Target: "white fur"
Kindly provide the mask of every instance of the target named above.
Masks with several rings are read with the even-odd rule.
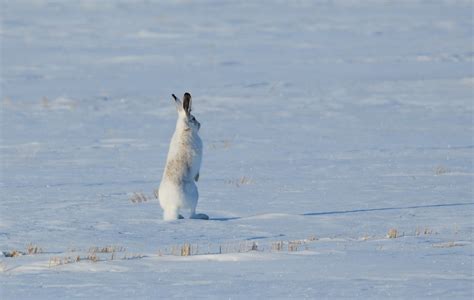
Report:
[[[175,98],[178,113],[178,117],[175,131],[171,140],[165,168],[159,190],[159,202],[164,212],[163,216],[164,220],[175,220],[181,218],[180,209],[189,209],[190,214],[190,218],[208,219],[207,215],[195,213],[199,195],[197,186],[195,182],[198,180],[202,157],[202,141],[198,134],[200,126],[191,114],[191,105],[189,105],[189,111],[185,111],[182,103],[179,99]]]

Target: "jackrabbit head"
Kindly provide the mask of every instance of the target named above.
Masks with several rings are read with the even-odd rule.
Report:
[[[173,94],[172,95],[175,101],[178,114],[178,118],[183,122],[184,122],[185,127],[193,130],[198,131],[200,128],[200,124],[195,117],[191,114],[192,106],[192,98],[190,94],[186,92],[183,97],[183,101],[182,101],[177,97]]]

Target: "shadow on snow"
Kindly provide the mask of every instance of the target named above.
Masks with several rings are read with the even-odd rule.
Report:
[[[437,204],[429,205],[407,206],[397,207],[375,208],[362,209],[350,210],[331,211],[327,212],[316,212],[300,214],[303,216],[315,216],[322,215],[343,214],[358,213],[365,212],[382,211],[401,210],[410,209],[429,208],[450,207],[459,206],[463,206],[474,205],[474,203],[452,203],[448,204]]]
[[[402,210],[409,209],[432,208],[448,207],[463,206],[467,206],[474,205],[474,203],[470,202],[460,203],[438,204],[427,205],[407,206],[396,207],[374,208],[361,209],[349,210],[329,211],[323,212],[314,212],[299,214],[301,216],[314,216],[335,215],[344,214],[359,213],[368,212],[383,211]],[[220,218],[210,218],[209,221],[229,221],[242,219],[244,217],[224,217]]]

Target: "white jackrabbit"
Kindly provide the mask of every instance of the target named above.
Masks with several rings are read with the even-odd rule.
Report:
[[[209,219],[208,215],[195,213],[199,195],[197,186],[195,181],[198,181],[202,157],[202,141],[198,134],[201,125],[191,113],[192,100],[190,93],[185,93],[183,97],[183,102],[173,94],[178,114],[178,117],[175,131],[171,140],[165,168],[159,189],[159,201],[164,213],[164,220],[174,220],[183,218],[179,213],[181,209],[190,209],[190,218],[197,219]]]

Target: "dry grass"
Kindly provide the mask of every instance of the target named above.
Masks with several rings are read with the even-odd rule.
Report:
[[[208,244],[204,245],[192,244],[188,242],[163,249],[158,249],[158,255],[163,256],[167,255],[187,257],[188,256],[216,254],[243,253],[254,251],[265,252],[294,252],[307,250],[309,245],[319,240],[315,235],[311,235],[305,239],[291,240],[285,241],[281,240],[264,242],[263,240],[262,245],[255,241],[241,241],[217,244]],[[126,253],[126,248],[119,246],[105,246],[103,247],[91,247],[85,255],[76,255],[60,257],[54,257],[50,259],[50,266],[54,266],[87,261],[94,263],[105,261],[122,260],[139,259],[145,257],[144,255]],[[467,244],[460,242],[445,242],[431,245],[435,248],[445,248],[465,246]],[[390,228],[385,236],[390,239],[395,239],[404,236],[395,228]],[[416,236],[424,235],[437,234],[432,228],[416,228]],[[33,254],[41,252],[40,248],[34,245],[30,244],[26,253]],[[15,250],[5,254],[10,257],[20,256],[26,254]],[[356,240],[363,241],[378,237],[366,235]],[[382,244],[377,250],[384,250]]]
[[[398,229],[392,228],[390,229],[389,230],[387,234],[387,238],[394,239],[399,237],[399,234],[397,230]]]
[[[161,256],[165,255],[180,256],[188,256],[197,255],[199,250],[199,246],[195,245],[194,246],[189,243],[185,243],[182,245],[176,245],[169,247],[171,248],[166,248],[163,250],[159,250],[158,253]]]
[[[275,241],[277,242],[273,242],[271,246],[272,251],[282,251],[284,246],[284,242],[282,241]]]
[[[192,249],[190,244],[189,243],[185,243],[181,248],[180,254],[182,255],[180,256],[190,256],[192,253]]]
[[[89,248],[89,253],[110,253],[121,252],[125,252],[126,250],[124,247],[120,246],[107,246],[103,247],[93,247]]]
[[[80,256],[66,256],[64,257],[56,257],[50,258],[49,262],[49,266],[50,268],[56,266],[74,263],[76,263],[82,260]]]
[[[255,242],[253,242],[251,246],[251,249],[249,250],[254,251],[258,251],[258,244]]]
[[[240,187],[245,185],[249,185],[254,183],[254,180],[249,177],[245,176],[243,176],[237,179],[227,180],[226,183],[229,184],[237,186],[235,187]]]
[[[305,246],[306,247],[303,249],[307,249],[307,244],[310,243],[317,241],[317,238],[313,235],[306,239],[300,240],[281,241],[277,241],[272,243],[271,246],[271,251],[284,251],[286,244],[286,248],[288,252],[291,252],[300,251],[303,246]]]
[[[96,253],[92,253],[88,255],[87,255],[86,259],[91,261],[92,262],[96,262],[100,260],[100,259]]]
[[[43,252],[42,248],[41,248],[36,245],[34,245],[30,243],[27,247],[27,254],[29,255],[38,254]]]
[[[49,267],[81,262],[82,261],[87,261],[95,263],[101,261],[109,261],[119,259],[129,259],[130,257],[125,253],[119,258],[117,253],[123,253],[126,251],[126,247],[109,245],[102,247],[95,246],[89,248],[87,253],[83,255],[76,255],[60,257],[54,257],[50,258],[49,263]],[[70,252],[74,252],[79,251],[78,249],[71,249]],[[110,256],[106,255],[110,254]]]
[[[139,203],[143,203],[148,201],[149,200],[147,196],[144,193],[140,192],[134,192],[130,197],[130,201],[135,204]]]
[[[429,228],[425,227],[427,228],[417,228],[415,232],[416,237],[417,236],[424,235],[428,235],[437,234],[433,229]]]
[[[444,248],[459,247],[466,246],[466,244],[465,243],[450,241],[452,242],[448,242],[433,244],[432,246],[435,248]]]
[[[288,241],[276,241],[269,244],[260,245],[255,241],[243,241],[227,243],[215,245],[207,244],[207,246],[201,247],[197,244],[185,243],[181,245],[177,245],[158,250],[158,255],[187,256],[215,254],[244,253],[254,251],[286,251],[290,252],[299,251],[301,246],[317,240],[315,236],[310,236],[308,239]],[[67,264],[83,262],[89,262],[94,263],[107,261],[122,260],[139,259],[145,257],[144,255],[127,253],[125,248],[121,246],[109,246],[99,247],[95,246],[89,248],[88,252],[84,254],[61,256],[56,256],[49,259],[49,267],[53,267]],[[32,246],[31,249],[35,249],[40,248]]]
[[[261,250],[257,242],[251,241],[240,241],[242,242],[220,244],[216,245],[208,244],[200,247],[198,244],[185,243],[181,245],[176,245],[162,249],[158,249],[158,255],[161,256],[167,255],[178,256],[189,256],[200,255],[219,254],[238,253],[242,253],[252,251],[261,251]]]
[[[21,256],[26,255],[32,255],[39,254],[43,252],[42,248],[38,247],[38,246],[31,243],[29,244],[28,244],[25,251],[16,250],[16,249],[9,251],[3,251],[4,256],[7,257],[12,258]]]
[[[447,168],[443,166],[437,166],[434,170],[435,174],[438,176],[446,174],[450,172],[451,171]]]
[[[78,263],[82,261],[88,261],[94,263],[102,261],[111,261],[116,260],[118,259],[116,255],[116,253],[112,253],[111,257],[101,257],[96,253],[91,253],[82,256],[80,255],[66,256],[62,257],[58,257],[58,256],[50,258],[49,263],[49,267],[53,267],[56,266],[69,264],[74,263]],[[119,259],[123,260],[130,259],[130,255],[125,254],[120,258]]]
[[[299,240],[295,240],[293,241],[289,241],[288,244],[288,252],[294,252],[299,250],[299,246],[303,244],[303,241]]]
[[[119,259],[122,260],[129,260],[140,259],[145,257],[145,255],[134,253],[130,253],[132,254],[126,254]]]
[[[51,267],[86,261],[93,263],[107,261],[136,259],[145,257],[143,256],[145,255],[125,253],[126,249],[121,246],[107,246],[103,247],[90,247],[88,253],[81,255],[73,255],[65,256],[61,257],[57,256],[50,258],[49,263],[49,267]],[[76,249],[73,250],[76,251]]]
[[[23,255],[27,255],[25,254],[27,253],[16,250],[13,250],[11,251],[5,251],[3,252],[5,257],[6,257],[12,258],[21,256]]]
[[[308,249],[308,245],[319,239],[314,235],[310,235],[307,239],[282,241],[283,240],[264,242],[260,245],[255,241],[241,241],[218,244],[207,244],[203,247],[197,244],[186,243],[179,245],[172,246],[163,250],[158,250],[158,255],[186,256],[216,254],[243,253],[252,251],[271,252],[279,252],[281,251],[294,252]],[[111,245],[100,247],[90,247],[86,253],[81,255],[81,250],[72,249],[68,252],[74,252],[78,251],[79,254],[60,257],[51,257],[49,263],[50,267],[86,261],[94,263],[104,261],[139,259],[145,257],[144,255],[127,253],[125,248],[121,246]],[[16,257],[24,255],[33,255],[42,253],[42,249],[34,244],[30,243],[27,247],[25,252],[16,250],[8,251],[3,251],[5,257]],[[431,245],[435,248],[445,248],[465,246],[465,243],[457,242],[445,242]],[[433,229],[426,227],[420,227],[415,230],[415,236],[437,234]],[[385,236],[390,239],[395,239],[404,236],[395,228],[391,228]],[[366,235],[358,239],[364,241],[370,239],[370,236]]]

